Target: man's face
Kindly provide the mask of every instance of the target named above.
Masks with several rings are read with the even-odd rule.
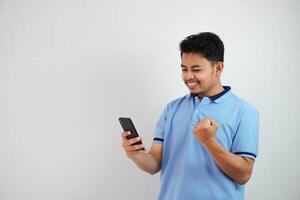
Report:
[[[216,83],[219,80],[220,74],[214,65],[216,65],[217,64],[213,64],[203,56],[201,54],[191,53],[183,53],[181,58],[182,78],[184,82],[190,91],[191,93],[196,94],[200,96],[206,96],[207,94]]]

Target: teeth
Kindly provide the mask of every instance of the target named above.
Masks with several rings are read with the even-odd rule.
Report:
[[[188,82],[187,84],[190,86],[196,85],[198,83],[196,82]]]

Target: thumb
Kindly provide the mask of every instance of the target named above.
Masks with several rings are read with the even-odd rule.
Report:
[[[202,121],[202,123],[203,127],[208,128],[211,126],[210,121],[210,119],[208,118],[204,118]]]
[[[210,119],[210,125],[213,127],[218,128],[218,124],[214,119]]]

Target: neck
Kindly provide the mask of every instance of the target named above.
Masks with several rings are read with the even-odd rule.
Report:
[[[224,89],[220,81],[218,81],[215,85],[208,89],[208,91],[206,91],[206,92],[202,94],[198,94],[199,98],[201,98],[201,99],[205,96],[209,97],[212,96],[216,95],[222,92],[223,90],[224,92]]]

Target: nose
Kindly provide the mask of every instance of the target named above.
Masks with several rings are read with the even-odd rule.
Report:
[[[187,77],[190,81],[190,79],[194,79],[194,75],[193,72],[190,71],[187,73]]]

